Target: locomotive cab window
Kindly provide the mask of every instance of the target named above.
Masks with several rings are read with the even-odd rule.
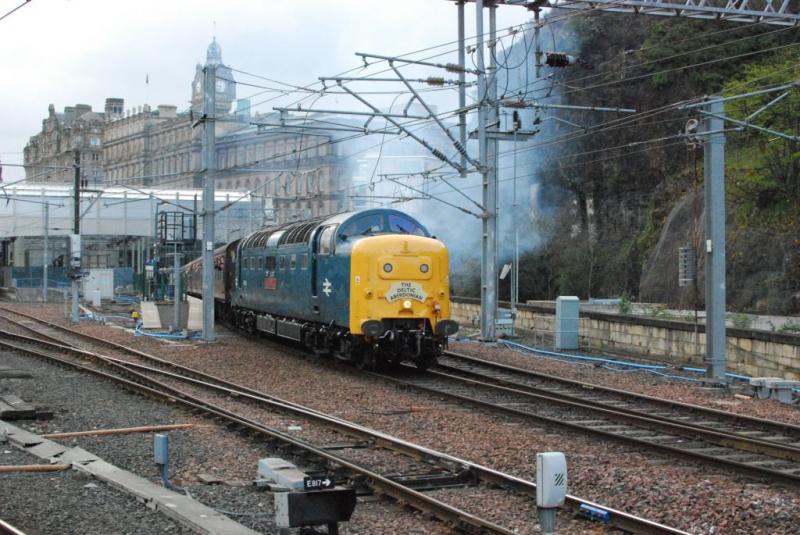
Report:
[[[274,256],[268,256],[266,257],[265,258],[265,267],[266,271],[270,272],[274,272],[276,268],[276,257]]]
[[[264,268],[264,257],[259,257],[258,262],[258,268],[259,270],[263,270]]]
[[[320,255],[328,255],[333,254],[332,236],[333,236],[336,226],[334,225],[330,225],[325,228],[320,234],[319,239],[318,251]]]
[[[390,213],[388,216],[389,232],[393,233],[410,234],[420,236],[428,236],[427,232],[415,222],[407,217],[397,214]]]
[[[362,236],[366,236],[382,232],[384,231],[383,219],[381,214],[370,214],[355,219],[343,226],[339,233],[340,239],[345,240],[351,237]]]
[[[281,271],[285,270],[286,264],[286,259],[284,255],[282,255],[278,257],[278,266]]]
[[[297,255],[295,254],[291,254],[289,264],[290,270],[294,270],[296,269],[297,259]]]

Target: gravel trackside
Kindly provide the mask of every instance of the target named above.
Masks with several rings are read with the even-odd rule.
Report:
[[[564,451],[569,463],[569,493],[698,534],[796,534],[800,525],[800,494],[797,490],[762,484],[718,469],[693,464],[586,435],[535,425],[529,421],[460,406],[434,396],[408,391],[361,374],[350,368],[316,364],[277,344],[243,338],[220,327],[221,337],[217,343],[186,342],[176,343],[140,337],[120,328],[88,323],[79,325],[82,332],[109,339],[256,389],[371,427],[413,442],[535,481],[535,453],[543,451]],[[741,407],[721,407],[713,402],[732,399],[692,386],[678,385],[635,374],[604,374],[599,370],[520,356],[506,349],[467,343],[470,353],[565,376],[720,408],[735,408],[743,413],[795,421],[796,409],[766,405],[744,400]],[[22,310],[66,325],[59,307],[16,305]],[[493,513],[516,527],[521,514],[517,505],[497,503]],[[179,465],[175,470],[182,479],[190,476]],[[769,415],[756,407],[770,406]],[[463,346],[454,343],[453,349],[461,351]]]
[[[52,365],[37,359],[0,350],[0,365],[29,372],[32,378],[0,379],[0,393],[14,393],[35,404],[49,407],[56,414],[52,420],[14,422],[37,434],[175,423],[194,423],[196,428],[169,432],[172,482],[186,487],[195,498],[209,506],[230,514],[234,520],[263,533],[276,533],[271,494],[251,486],[205,485],[199,481],[199,474],[210,474],[235,485],[246,484],[255,479],[258,458],[281,455],[252,437],[246,437],[181,409],[131,393],[112,383],[87,374]],[[27,474],[0,474],[0,517],[31,535],[193,533],[173,521],[148,509],[133,498],[68,469],[57,473]],[[159,473],[153,461],[153,437],[148,433],[67,438],[56,441],[70,447],[79,446],[118,466],[159,484]],[[351,522],[341,525],[340,534],[443,533],[441,524],[387,500],[359,502]],[[8,445],[0,445],[0,464],[33,464],[41,461]]]

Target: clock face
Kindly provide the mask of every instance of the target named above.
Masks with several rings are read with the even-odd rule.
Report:
[[[225,81],[219,80],[217,80],[216,85],[216,91],[219,92],[224,92],[226,87],[226,85]]]

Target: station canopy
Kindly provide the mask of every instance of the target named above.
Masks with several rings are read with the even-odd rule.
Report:
[[[200,213],[203,207],[203,191],[199,189],[171,189],[110,187],[83,191],[81,195],[81,235],[132,236],[154,237],[157,212],[180,211]],[[49,210],[49,232],[51,236],[72,234],[74,208],[72,187],[66,185],[16,184],[0,186],[0,240],[15,237],[38,237],[44,235],[45,209]],[[220,190],[215,192],[215,239],[220,242],[239,238],[271,222],[272,214],[270,199],[240,191]],[[197,236],[202,236],[202,218],[198,216]]]

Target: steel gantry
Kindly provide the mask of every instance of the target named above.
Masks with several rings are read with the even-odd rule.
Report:
[[[786,0],[618,0],[494,0],[493,4],[529,7],[536,5],[542,8],[552,8],[582,11],[600,11],[709,20],[718,20],[742,23],[760,23],[787,26],[796,26],[800,21],[800,15],[797,4]]]

